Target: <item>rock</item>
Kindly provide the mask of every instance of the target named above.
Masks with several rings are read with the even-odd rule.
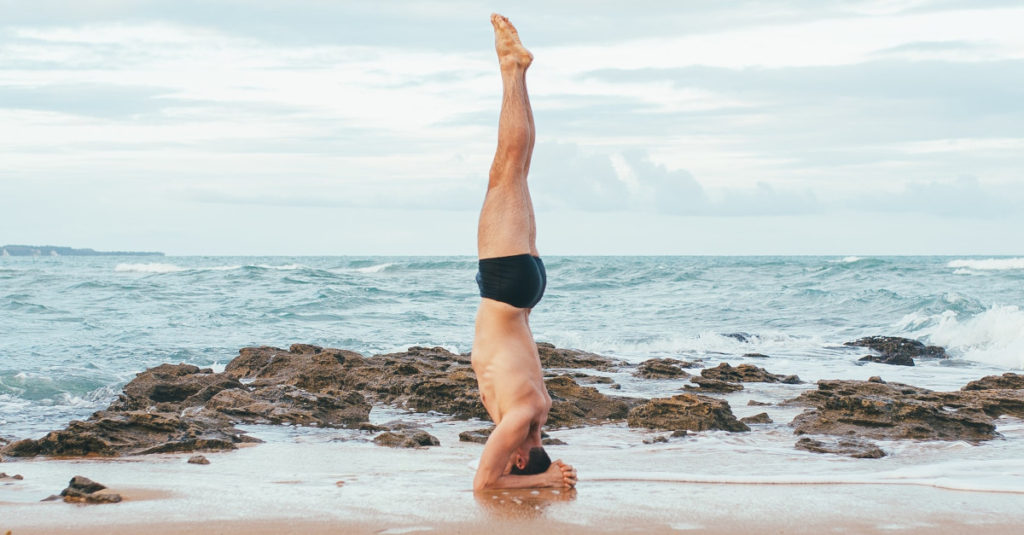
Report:
[[[762,412],[756,415],[740,418],[740,421],[746,424],[770,424],[774,422],[767,413]]]
[[[818,390],[807,391],[788,403],[803,404],[815,407],[797,416],[791,424],[797,434],[822,434],[887,439],[961,440],[973,441],[986,440],[996,437],[995,426],[991,417],[979,406],[966,403],[959,408],[951,408],[948,402],[953,398],[924,389],[897,383],[881,383],[847,380],[824,380],[818,382]]]
[[[213,373],[211,369],[201,369],[195,366],[184,364],[163,364],[137,374],[135,378],[125,386],[122,395],[106,410],[123,412],[137,410],[143,411],[176,412],[186,408],[201,406],[218,392],[225,389],[238,388],[242,386],[237,380],[226,375]]]
[[[986,390],[962,390],[958,392],[950,392],[936,393],[931,396],[925,396],[923,399],[937,403],[948,409],[965,410],[980,410],[993,419],[1005,415],[1024,419],[1024,389],[988,389]]]
[[[769,406],[773,404],[765,402],[758,401],[751,399],[752,400],[748,400],[747,406]]]
[[[663,435],[653,437],[648,437],[644,438],[642,442],[645,444],[667,443],[669,438]]]
[[[747,358],[754,358],[765,359],[770,358],[769,356],[761,353],[746,353],[742,355],[742,357]]]
[[[885,384],[887,383],[879,376],[873,376],[868,379],[869,382]]]
[[[744,343],[748,343],[752,337],[752,335],[748,333],[744,332],[736,332],[732,333],[726,333],[721,335],[724,337],[731,338],[740,342]]]
[[[112,493],[101,493],[101,491],[107,488],[103,485],[82,476],[74,476],[70,481],[68,487],[63,490],[60,494],[65,502],[74,503],[89,503],[93,504],[106,503],[116,503],[122,501],[122,497],[118,494]]]
[[[419,412],[435,412],[461,419],[490,417],[481,402],[470,356],[456,354],[439,347],[411,347],[403,352],[365,357],[355,352],[296,343],[286,350],[269,346],[243,348],[222,373],[186,364],[164,364],[142,372],[124,387],[124,392],[106,409],[37,440],[23,440],[2,446],[0,453],[12,456],[57,455],[66,456],[144,454],[148,453],[232,450],[240,443],[259,442],[233,427],[239,423],[261,423],[353,428],[376,432],[382,430],[367,421],[372,404],[382,404]],[[640,400],[605,396],[592,387],[582,387],[570,377],[555,377],[548,380],[554,404],[549,422],[557,426],[622,420]],[[600,355],[539,344],[538,351],[548,367],[612,370],[621,363]],[[577,373],[583,382],[608,383],[612,379]]]
[[[915,366],[915,362],[912,357],[905,355],[865,355],[857,360],[861,362],[873,362],[891,365]]]
[[[795,445],[795,448],[817,453],[828,453],[848,456],[856,458],[880,458],[886,456],[886,453],[874,444],[870,442],[861,440],[854,438],[842,438],[825,441],[814,439],[808,437],[804,437],[799,439]]]
[[[490,418],[480,399],[475,374],[471,368],[469,356],[457,355],[439,347],[431,348],[413,347],[405,352],[376,356],[366,360],[365,366],[353,369],[347,383],[361,390],[370,400],[419,412],[438,412],[462,419],[476,418],[485,419]]]
[[[537,347],[539,356],[543,368],[585,368],[608,372],[625,363],[607,357],[583,351],[572,349],[556,348],[552,343],[538,342]]]
[[[743,390],[743,385],[739,383],[729,382],[717,379],[702,377],[693,377],[689,380],[697,386],[689,384],[683,386],[689,390],[698,390],[706,392],[726,393]]]
[[[22,475],[18,474],[11,476],[3,472],[0,472],[0,479],[2,479],[23,480],[24,478]]]
[[[485,444],[490,435],[493,430],[493,427],[487,428],[461,432],[459,435],[460,442],[470,442],[482,444]]]
[[[1000,376],[988,376],[976,381],[972,381],[962,388],[963,391],[1003,389],[1024,389],[1024,375],[1008,372]]]
[[[694,363],[667,358],[652,358],[641,363],[633,374],[635,376],[647,379],[658,379],[684,377],[691,375],[682,369],[696,367]]]
[[[188,459],[187,463],[192,464],[207,465],[211,463],[205,456],[201,455],[193,455]]]
[[[676,430],[676,431],[671,432],[670,437],[675,438],[685,437],[689,434],[687,430]]]
[[[432,446],[439,446],[440,442],[437,438],[422,430],[407,430],[398,432],[383,432],[372,440],[377,445],[397,448],[420,448]]]
[[[734,368],[727,363],[722,362],[717,367],[705,369],[701,371],[701,376],[707,378],[730,382],[761,382],[774,383],[797,384],[802,383],[797,375],[784,376],[770,373],[762,368],[749,364],[742,364]]]
[[[749,431],[749,427],[735,418],[728,403],[722,400],[700,395],[684,393],[668,398],[660,398],[652,399],[630,411],[627,419],[629,427],[640,427],[656,429],[703,431],[713,429],[719,429],[729,431]]]
[[[542,445],[548,446],[563,445],[567,445],[567,443],[557,438],[552,438],[551,437],[542,439]]]
[[[621,387],[621,385],[617,385],[611,377],[593,375],[580,372],[564,373],[551,372],[551,373],[545,375],[545,378],[556,377],[560,375],[567,375],[573,378],[578,384],[601,384],[614,385],[611,387]]]
[[[241,349],[238,357],[229,362],[225,369],[225,374],[236,379],[249,381],[249,385],[254,388],[276,385],[291,385],[310,392],[321,393],[358,390],[358,378],[352,373],[354,369],[364,367],[368,360],[358,353],[337,349],[327,349],[306,344],[293,344],[289,350],[266,346],[258,347],[249,347]]]
[[[548,414],[547,425],[551,427],[574,427],[590,423],[600,423],[625,419],[630,409],[642,401],[640,399],[609,396],[602,394],[594,387],[581,387],[570,377],[564,375],[548,379],[545,382],[552,400],[552,406]]]
[[[846,346],[859,347],[867,347],[879,353],[881,360],[871,360],[889,364],[908,365],[916,357],[939,358],[948,358],[944,348],[937,346],[926,346],[919,341],[900,337],[872,336],[861,338],[855,341],[845,343]]]
[[[355,392],[323,394],[310,392],[291,385],[274,385],[252,390],[242,388],[220,391],[206,403],[206,409],[230,416],[234,422],[295,425],[329,427],[357,427],[368,420],[371,406],[360,393]]]
[[[185,452],[201,450],[212,451],[236,449],[238,443],[261,441],[243,434],[223,418],[201,413],[187,416],[171,413],[135,411],[122,412],[99,411],[85,421],[71,421],[66,429],[52,432],[37,440],[26,439],[14,443],[4,448],[3,453],[10,456],[25,457],[40,455],[63,456],[84,456],[88,455],[113,456],[124,454],[135,454]]]

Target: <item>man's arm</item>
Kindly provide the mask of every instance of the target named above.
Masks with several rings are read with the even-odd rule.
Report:
[[[563,475],[563,464],[559,462],[553,463],[545,473],[524,476],[504,474],[509,460],[516,447],[526,439],[532,420],[531,411],[522,410],[505,414],[501,421],[492,432],[485,445],[474,480],[474,490],[513,488],[563,487],[570,486]]]

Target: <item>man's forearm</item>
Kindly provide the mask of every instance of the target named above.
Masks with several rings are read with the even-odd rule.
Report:
[[[502,475],[491,485],[482,490],[507,489],[532,488],[554,487],[559,486],[552,483],[551,478],[544,473],[539,474],[527,475]]]

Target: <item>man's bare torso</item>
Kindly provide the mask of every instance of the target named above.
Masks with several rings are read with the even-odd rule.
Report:
[[[509,410],[529,410],[534,413],[533,424],[538,429],[546,420],[551,401],[544,383],[537,349],[528,326],[526,311],[486,299],[481,304],[477,317],[475,338],[472,353],[472,365],[476,374],[482,402],[496,425]]]

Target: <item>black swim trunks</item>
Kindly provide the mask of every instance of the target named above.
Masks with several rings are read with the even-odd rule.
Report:
[[[481,297],[497,300],[518,308],[532,308],[540,301],[546,287],[546,270],[540,258],[525,254],[483,259],[479,259],[479,270],[476,277]]]

